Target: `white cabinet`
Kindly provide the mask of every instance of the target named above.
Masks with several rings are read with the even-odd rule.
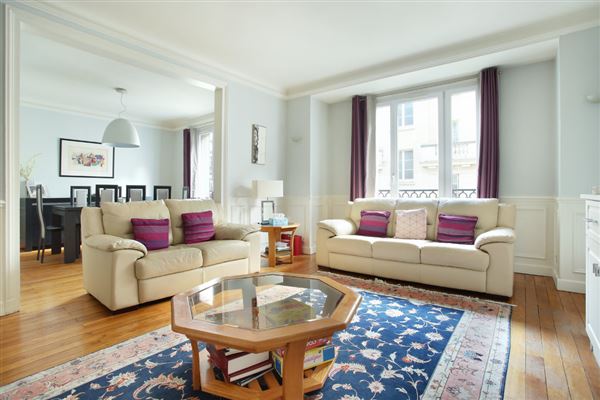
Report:
[[[590,195],[581,196],[586,199],[586,213],[585,218],[586,224],[586,331],[589,337],[593,350],[596,361],[600,364],[600,196]]]

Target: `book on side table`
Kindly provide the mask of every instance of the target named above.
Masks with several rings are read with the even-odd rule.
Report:
[[[303,370],[310,369],[335,359],[335,347],[332,342],[331,338],[323,338],[321,339],[311,340],[307,342],[305,353]],[[272,351],[271,354],[273,361],[273,367],[281,378],[283,375],[283,359],[285,355],[285,348],[279,348],[279,349]]]

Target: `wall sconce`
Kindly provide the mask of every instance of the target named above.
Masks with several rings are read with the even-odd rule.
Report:
[[[587,94],[585,98],[587,102],[594,104],[596,104],[600,103],[600,95],[594,94]]]

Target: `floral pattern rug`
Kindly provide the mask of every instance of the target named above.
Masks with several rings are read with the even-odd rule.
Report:
[[[510,305],[467,297],[333,274],[322,273],[357,289],[363,298],[356,316],[348,328],[335,334],[334,341],[339,354],[324,388],[305,397],[310,400],[331,399],[498,399],[503,397],[510,347]],[[191,389],[191,346],[184,336],[175,333],[165,327],[29,377],[0,388],[0,399],[162,399],[211,400],[217,397]]]

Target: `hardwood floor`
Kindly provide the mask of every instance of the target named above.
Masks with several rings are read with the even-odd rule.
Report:
[[[4,385],[26,376],[169,324],[170,320],[170,305],[168,300],[159,301],[122,312],[111,313],[82,289],[81,263],[63,264],[60,255],[48,256],[43,266],[36,261],[34,253],[22,253],[21,292],[21,312],[0,318],[0,385]],[[506,301],[515,305],[512,316],[511,355],[505,394],[508,399],[600,399],[600,369],[595,362],[584,327],[585,310],[584,295],[557,291],[551,278],[516,274],[514,296]],[[293,265],[280,266],[276,270],[309,273],[317,270],[314,256],[297,257]]]

